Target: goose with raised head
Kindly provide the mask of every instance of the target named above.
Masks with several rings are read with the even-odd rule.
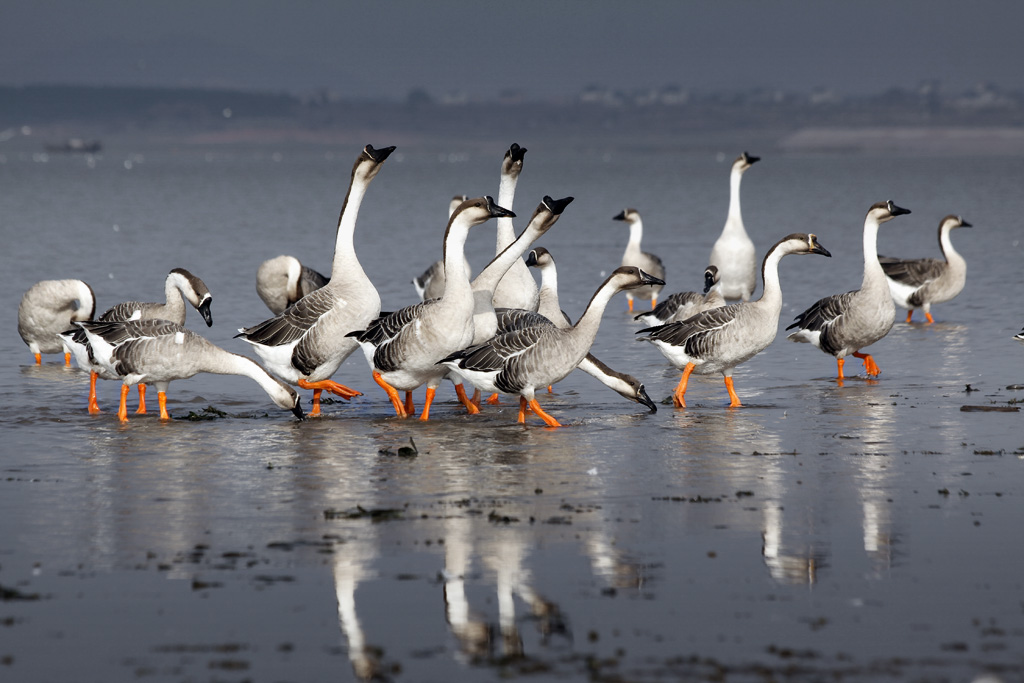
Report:
[[[199,312],[208,327],[212,325],[212,296],[204,281],[184,268],[173,268],[165,279],[165,303],[131,301],[119,303],[105,311],[97,320],[107,322],[119,322],[131,320],[165,320],[183,325],[186,318],[185,300]],[[87,410],[93,415],[100,412],[97,399],[96,382],[98,378],[112,380],[118,378],[96,362],[86,334],[82,329],[73,326],[61,333],[62,338],[75,357],[80,367],[90,369],[90,385]],[[137,413],[146,414],[145,383],[138,382],[139,403]]]
[[[641,244],[643,233],[643,224],[642,219],[638,211],[632,208],[628,208],[615,215],[612,220],[624,221],[629,227],[629,238],[622,258],[621,265],[638,267],[658,279],[665,279],[665,269],[661,259],[653,253],[642,251]],[[656,308],[658,295],[664,285],[655,285],[627,290],[626,295],[629,311],[633,313],[634,299],[651,301],[651,309]]]
[[[18,315],[18,332],[34,357],[36,365],[42,364],[42,354],[64,354],[65,366],[70,366],[72,353],[66,343],[59,335],[77,322],[91,320],[95,313],[96,304],[93,290],[87,283],[76,279],[46,280],[35,283],[24,294],[19,304]]]
[[[897,206],[891,200],[874,204],[867,213],[863,229],[864,274],[860,289],[823,298],[796,317],[786,329],[798,328],[787,337],[796,342],[810,343],[837,358],[837,378],[842,383],[845,356],[850,355],[863,360],[866,373],[874,378],[881,371],[870,354],[861,353],[860,349],[869,346],[886,336],[893,325],[895,317],[895,307],[886,282],[886,278],[877,256],[877,236],[880,225],[899,215],[910,214],[909,210]]]
[[[301,263],[297,258],[287,255],[281,255],[261,263],[257,270],[256,286],[259,297],[276,316],[303,297],[327,284],[330,279],[317,271]]]
[[[513,262],[494,289],[493,302],[494,307],[523,308],[536,311],[538,303],[538,286],[522,259],[518,259]],[[498,205],[512,211],[516,186],[523,167],[526,148],[513,143],[505,153],[501,167],[499,190],[497,201]],[[505,216],[497,220],[496,256],[500,254],[517,239],[511,217]]]
[[[782,305],[782,294],[778,271],[779,262],[785,256],[791,254],[817,254],[831,256],[813,234],[793,233],[780,240],[765,255],[761,268],[763,288],[761,297],[755,301],[738,303],[704,311],[684,320],[638,331],[641,340],[653,343],[676,368],[683,370],[682,377],[673,394],[673,402],[676,407],[686,407],[685,394],[690,373],[707,374],[722,372],[730,400],[730,407],[740,407],[741,403],[733,387],[732,372],[735,367],[753,357],[768,346],[776,337]]]
[[[712,249],[709,262],[720,270],[722,294],[725,299],[749,301],[756,285],[756,254],[754,245],[747,233],[743,222],[740,201],[740,191],[742,176],[760,157],[751,156],[745,150],[732,164],[730,175],[730,197],[727,218],[721,234]]]
[[[413,279],[412,283],[421,301],[439,297],[444,290],[444,260],[437,260],[425,271],[419,276]],[[456,195],[450,200],[448,214],[449,219],[456,208],[470,197],[464,195]],[[467,259],[466,264],[467,273],[471,273],[471,268]]]
[[[726,302],[720,291],[720,274],[717,267],[710,264],[704,271],[704,287],[703,292],[680,292],[671,294],[655,307],[652,311],[635,316],[635,320],[651,326],[684,320],[702,311],[724,306]]]
[[[910,324],[914,309],[922,309],[929,325],[934,322],[930,309],[932,304],[950,301],[963,290],[966,280],[966,261],[953,247],[950,234],[953,229],[973,226],[960,216],[948,215],[940,221],[937,238],[945,260],[931,258],[911,259],[899,259],[879,256],[879,261],[886,277],[892,297],[898,305],[908,310],[905,322]]]
[[[178,323],[159,319],[144,320],[83,322],[78,324],[86,334],[97,363],[105,367],[105,372],[122,380],[122,386],[118,417],[121,422],[127,422],[126,398],[131,385],[143,382],[156,384],[161,420],[171,419],[166,407],[166,392],[170,381],[189,378],[200,372],[245,376],[255,380],[278,407],[292,411],[301,420],[303,416],[298,393],[272,376],[261,366],[251,359],[224,350]]]
[[[358,347],[354,340],[346,336],[350,331],[362,329],[380,313],[380,296],[362,267],[354,250],[354,232],[360,207],[369,185],[395,147],[376,149],[368,144],[358,156],[353,166],[348,190],[339,216],[330,283],[305,296],[278,315],[241,331],[236,335],[252,345],[271,373],[288,383],[313,391],[313,405],[310,416],[320,415],[320,394],[325,390],[347,400],[361,393],[330,379],[345,359]]]
[[[377,318],[365,328],[348,334],[363,349],[375,381],[387,393],[398,417],[408,417],[409,412],[399,396],[399,391],[411,392],[425,383],[426,395],[420,419],[427,420],[437,387],[449,371],[437,362],[453,351],[468,346],[474,338],[474,294],[465,268],[464,248],[470,229],[492,218],[515,215],[496,204],[490,196],[466,200],[453,214],[446,229],[443,249],[446,275],[445,290],[440,298],[428,300]],[[463,393],[459,398],[465,404],[469,402]]]
[[[536,388],[550,385],[564,378],[584,360],[596,336],[605,308],[614,294],[625,289],[659,284],[664,282],[635,267],[620,267],[613,272],[597,290],[577,324],[563,330],[550,323],[516,329],[497,336],[482,344],[455,352],[439,361],[483,390],[516,394],[520,396],[519,423],[524,423],[527,406],[549,426],[558,427],[560,423],[542,410],[535,396]]]

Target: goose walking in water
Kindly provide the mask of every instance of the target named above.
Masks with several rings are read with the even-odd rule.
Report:
[[[665,270],[661,259],[654,254],[642,251],[641,244],[643,233],[643,223],[639,213],[636,209],[628,208],[614,216],[612,220],[625,221],[629,227],[629,238],[622,258],[621,265],[638,267],[658,279],[664,280]],[[658,295],[664,285],[655,285],[627,290],[626,295],[629,311],[633,312],[634,300],[650,300],[652,309],[656,308]]]
[[[252,345],[271,373],[289,383],[313,391],[313,407],[309,415],[319,416],[321,391],[327,391],[347,400],[361,393],[330,379],[342,363],[358,346],[346,333],[362,329],[380,313],[380,296],[362,268],[354,249],[354,232],[360,206],[370,183],[395,147],[376,149],[368,144],[356,159],[352,169],[350,183],[339,218],[331,277],[328,284],[308,294],[276,316],[241,331],[237,336]]]
[[[963,290],[966,279],[966,261],[953,247],[950,234],[953,229],[973,226],[960,216],[948,215],[941,220],[938,229],[938,241],[945,260],[929,258],[913,259],[899,259],[879,256],[879,261],[884,272],[893,298],[898,305],[907,309],[906,323],[910,324],[914,309],[922,309],[929,325],[934,322],[930,310],[932,303],[941,303],[952,300]]]
[[[730,407],[740,407],[741,403],[734,389],[732,377],[733,368],[751,358],[768,346],[776,337],[782,304],[782,295],[778,271],[779,261],[788,254],[819,254],[830,257],[830,253],[818,243],[814,234],[795,233],[787,236],[775,244],[765,256],[762,265],[763,292],[760,298],[752,302],[743,302],[704,311],[685,320],[642,330],[636,333],[647,335],[639,338],[654,344],[675,367],[683,370],[682,377],[673,394],[673,402],[676,407],[686,407],[685,394],[690,373],[707,374],[722,372],[730,400]]]
[[[799,315],[786,329],[798,328],[787,337],[796,342],[808,342],[837,358],[837,378],[841,384],[843,378],[844,356],[851,355],[863,360],[867,375],[874,377],[881,371],[870,354],[860,353],[861,349],[878,341],[887,335],[895,320],[895,307],[887,285],[885,275],[877,256],[877,234],[880,225],[899,215],[910,214],[909,210],[899,207],[891,201],[875,203],[866,214],[863,231],[864,275],[860,289],[823,298]]]
[[[503,333],[480,345],[458,351],[444,358],[440,362],[465,377],[482,390],[518,394],[520,398],[519,423],[524,423],[527,406],[550,427],[559,427],[560,423],[541,409],[535,397],[536,389],[560,381],[583,361],[594,341],[606,306],[614,294],[625,289],[660,284],[664,282],[635,267],[620,267],[598,288],[580,319],[574,326],[562,330],[552,324],[533,325]]]
[[[756,260],[755,247],[745,229],[742,217],[740,202],[740,187],[743,174],[760,159],[744,151],[733,163],[730,175],[730,197],[727,218],[721,234],[712,249],[709,262],[718,268],[722,282],[721,291],[725,299],[748,301],[752,296],[756,283]]]
[[[185,300],[198,311],[208,326],[212,326],[212,295],[203,281],[184,268],[175,268],[170,271],[165,280],[165,303],[131,301],[119,303],[105,311],[97,320],[105,322],[116,322],[160,319],[184,325],[186,317]],[[96,362],[85,331],[78,327],[71,327],[60,334],[74,355],[80,367],[90,369],[90,385],[88,403],[88,410],[92,415],[100,412],[97,399],[96,382],[98,378],[112,380],[118,377]],[[137,413],[146,414],[145,383],[138,382],[139,403]]]
[[[493,300],[494,307],[523,308],[536,311],[538,304],[538,286],[529,270],[521,259],[516,259],[508,269],[494,289]],[[514,142],[506,152],[502,162],[498,197],[497,204],[512,212],[514,196],[518,180],[522,170],[526,149]],[[497,218],[496,256],[500,254],[516,240],[515,230],[510,216]]]
[[[704,287],[703,292],[680,292],[671,294],[651,311],[636,316],[635,319],[649,326],[654,326],[684,320],[704,310],[720,307],[726,304],[725,300],[721,293],[720,282],[721,278],[717,266],[711,265],[704,270]]]
[[[308,294],[326,285],[330,279],[317,271],[301,263],[297,258],[287,255],[282,255],[265,261],[258,266],[256,285],[258,295],[275,316],[281,313],[289,306]]]
[[[412,283],[421,301],[440,297],[444,289],[445,278],[444,273],[444,264],[443,259],[434,262],[430,267],[419,276],[413,279]],[[465,195],[456,195],[450,200],[448,214],[449,219],[456,208],[469,198]],[[466,264],[467,273],[471,273],[471,268],[467,259]]]
[[[222,349],[179,324],[165,320],[147,320],[78,322],[86,335],[96,361],[110,374],[122,380],[122,386],[118,417],[121,422],[127,422],[126,398],[132,384],[145,382],[156,384],[161,420],[171,419],[166,407],[166,392],[170,381],[189,378],[201,372],[247,376],[254,380],[279,407],[292,411],[300,420],[303,416],[298,393],[269,374],[255,361]]]
[[[376,319],[364,330],[348,333],[362,348],[372,371],[373,378],[386,392],[398,417],[406,418],[409,414],[399,395],[399,391],[411,392],[421,385],[426,384],[426,396],[420,419],[427,420],[437,387],[448,373],[448,369],[437,363],[446,355],[471,343],[474,337],[474,294],[465,268],[464,247],[470,228],[494,217],[515,216],[511,212],[495,204],[490,196],[465,201],[450,218],[444,239],[444,254],[446,278],[444,294],[439,298],[422,302]],[[459,397],[465,404],[468,400],[463,395]]]
[[[36,283],[25,292],[20,302],[18,312],[18,332],[34,357],[36,365],[42,364],[42,354],[64,354],[65,366],[70,366],[72,352],[59,335],[77,322],[91,320],[95,313],[95,296],[91,287],[81,280],[68,279],[64,280],[45,280]]]

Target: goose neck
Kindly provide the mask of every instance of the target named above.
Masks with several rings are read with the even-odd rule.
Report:
[[[865,221],[863,235],[864,269],[864,276],[862,284],[862,289],[871,285],[885,282],[884,272],[879,262],[877,252],[877,237],[880,223],[870,217]]]
[[[939,240],[940,248],[947,262],[952,265],[965,267],[966,263],[962,256],[957,252],[952,243],[951,238],[951,229],[944,226],[939,235]]]
[[[728,213],[728,223],[738,223],[742,226],[741,206],[740,197],[740,190],[743,171],[737,169],[733,169],[730,175],[730,195]]]
[[[543,232],[539,227],[542,221],[531,221],[531,222],[519,237],[515,238],[504,247],[500,247],[497,255],[477,276],[473,281],[472,286],[475,291],[494,291],[505,274]]]
[[[778,268],[780,260],[787,252],[776,246],[765,256],[762,266],[762,275],[763,291],[761,296],[756,303],[761,306],[765,306],[781,312],[782,298],[781,285]]]
[[[344,201],[338,222],[335,253],[332,265],[332,280],[350,279],[354,275],[364,275],[355,253],[354,244],[354,233],[360,207],[367,188],[367,182],[354,175]]]
[[[467,221],[457,219],[450,224],[445,237],[443,258],[445,273],[445,282],[442,299],[447,299],[453,296],[464,295],[471,297],[472,288],[469,279],[469,274],[467,270],[464,255],[465,244],[468,236],[470,225]]]
[[[518,175],[502,173],[500,180],[497,203],[501,207],[512,210]],[[500,217],[496,219],[497,232],[496,253],[499,253],[515,241],[515,231],[511,217]]]

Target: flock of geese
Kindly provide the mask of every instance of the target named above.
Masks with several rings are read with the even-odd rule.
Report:
[[[650,302],[650,310],[634,316],[645,325],[638,338],[654,345],[683,374],[673,394],[673,405],[683,408],[689,375],[722,373],[732,408],[741,405],[732,382],[733,369],[766,348],[776,337],[782,305],[778,265],[790,254],[832,256],[813,234],[791,233],[772,245],[761,261],[762,295],[751,301],[757,277],[754,245],[744,227],[740,206],[741,176],[760,159],[743,152],[731,166],[728,217],[704,272],[704,291],[675,293],[657,301],[666,281],[662,259],[641,250],[642,220],[637,209],[627,208],[613,218],[629,224],[629,238],[620,266],[596,290],[581,317],[574,324],[558,305],[556,261],[547,249],[531,246],[555,224],[574,198],[543,197],[522,233],[515,235],[511,207],[527,149],[513,143],[502,160],[498,198],[456,196],[451,203],[441,259],[412,281],[422,301],[395,311],[382,312],[379,294],[357,259],[353,238],[360,207],[370,184],[395,148],[366,146],[356,159],[338,222],[332,271],[327,278],[289,255],[267,260],[257,270],[257,292],[274,316],[238,332],[263,363],[222,349],[185,327],[186,301],[212,326],[211,294],[202,280],[180,267],[167,274],[165,303],[123,302],[94,319],[96,304],[92,289],[80,280],[46,280],[28,289],[19,306],[18,331],[39,364],[42,354],[62,353],[90,372],[89,412],[97,413],[96,378],[122,381],[118,418],[126,422],[129,387],[139,385],[139,413],[146,413],[144,384],[156,384],[161,419],[169,419],[165,395],[169,382],[202,372],[252,377],[277,406],[304,417],[296,388],[313,391],[310,416],[319,416],[323,391],[348,400],[361,393],[330,379],[355,349],[362,349],[375,382],[384,390],[399,418],[416,413],[412,392],[424,385],[427,392],[418,418],[427,421],[437,389],[447,378],[470,415],[480,412],[482,390],[493,404],[501,393],[519,396],[518,423],[531,413],[552,427],[562,426],[538,404],[536,394],[579,368],[626,398],[657,410],[640,381],[607,366],[590,353],[605,309],[616,292],[625,291],[631,312],[635,301]],[[945,259],[904,260],[878,256],[876,246],[879,226],[910,211],[886,200],[869,207],[863,226],[864,274],[859,289],[823,298],[795,318],[789,340],[810,343],[836,358],[839,383],[849,354],[863,361],[867,375],[879,375],[879,366],[863,349],[883,338],[895,323],[895,303],[908,310],[907,323],[918,308],[932,324],[931,305],[955,298],[965,285],[966,265],[951,243],[951,230],[971,225],[958,216],[946,216],[939,225],[939,244]],[[497,224],[496,257],[473,278],[464,249],[470,230],[494,218]],[[529,268],[541,271],[539,287]]]

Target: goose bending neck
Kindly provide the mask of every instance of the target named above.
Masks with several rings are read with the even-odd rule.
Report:
[[[275,391],[281,391],[281,384],[270,375],[256,362],[244,356],[210,346],[206,348],[207,353],[201,370],[212,374],[237,375],[252,378],[267,393],[273,397]]]
[[[620,290],[611,283],[611,277],[594,294],[583,314],[571,330],[574,336],[580,335],[591,344],[596,336],[606,307],[609,301]]]
[[[951,231],[954,226],[945,220],[939,232],[939,238],[940,248],[947,262],[952,265],[957,265],[961,267],[966,267],[966,260],[955,250],[951,241]]]
[[[355,253],[354,246],[354,232],[360,206],[366,192],[367,184],[353,172],[351,183],[343,204],[338,223],[335,253],[332,268],[332,281],[344,281],[366,277]]]

